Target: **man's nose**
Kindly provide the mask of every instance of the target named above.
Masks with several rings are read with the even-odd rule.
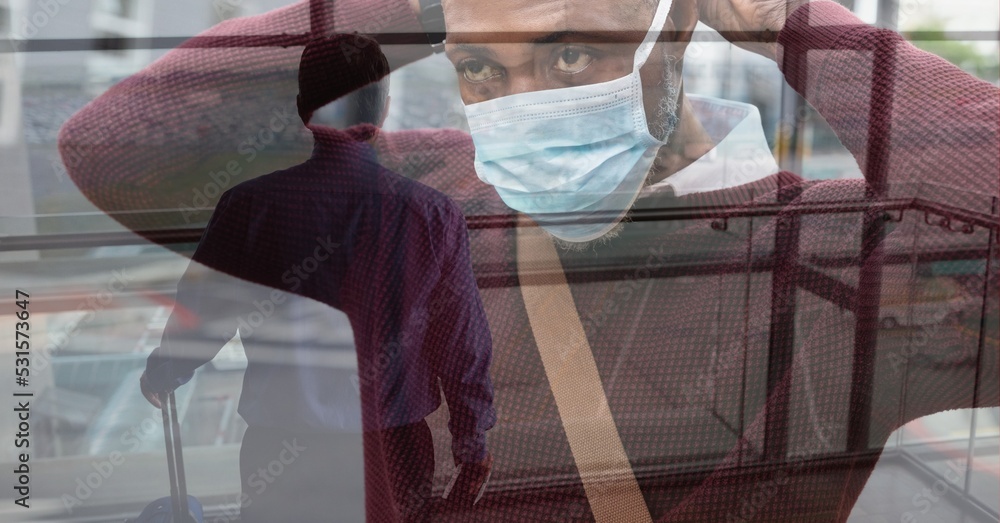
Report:
[[[507,91],[506,95],[511,95],[529,92],[537,91],[542,89],[540,83],[533,74],[520,74],[518,75],[511,75],[507,85]]]

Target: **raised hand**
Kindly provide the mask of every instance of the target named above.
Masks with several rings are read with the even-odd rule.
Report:
[[[493,457],[488,452],[486,457],[482,462],[460,464],[455,476],[446,491],[444,496],[451,504],[464,507],[472,507],[482,496],[491,474],[493,465]]]
[[[145,371],[140,377],[140,389],[145,398],[154,406],[161,409],[162,403],[159,393],[153,391],[146,376]]]
[[[707,25],[718,31],[733,44],[772,59],[776,58],[777,34],[784,26],[786,20],[797,8],[812,0],[693,0],[698,3],[699,19]]]

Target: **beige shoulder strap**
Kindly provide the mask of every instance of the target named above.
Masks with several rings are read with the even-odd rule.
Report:
[[[551,238],[538,227],[525,227],[523,223],[517,229],[517,255],[519,283],[532,330],[572,453],[580,474],[592,512],[597,522],[651,522],[651,516],[640,490],[610,410],[597,367],[555,247]]]

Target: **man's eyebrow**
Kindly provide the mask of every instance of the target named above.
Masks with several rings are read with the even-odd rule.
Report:
[[[570,36],[575,36],[581,34],[579,31],[558,31],[531,40],[530,43],[537,45],[542,45],[556,43]]]
[[[447,50],[446,54],[451,54],[457,52],[462,52],[473,55],[485,56],[491,58],[497,58],[495,53],[489,46],[467,43],[456,43],[454,46]]]
[[[635,40],[636,33],[631,31],[613,31],[597,30],[593,31],[581,30],[567,30],[555,32],[529,40],[531,44],[542,45],[562,42],[597,43],[614,43],[629,42]],[[637,41],[642,41],[640,37]]]
[[[567,30],[554,32],[539,36],[535,36],[531,33],[511,32],[497,32],[492,40],[486,40],[490,43],[529,43],[535,45],[545,45],[562,42],[623,43],[641,41],[643,33],[624,31],[594,31]],[[489,46],[481,44],[461,42],[466,36],[474,38],[479,41],[483,41],[483,33],[465,33],[461,34],[451,33],[448,35],[454,40],[460,40],[451,47],[450,52],[460,52],[492,58],[496,58],[496,54]]]

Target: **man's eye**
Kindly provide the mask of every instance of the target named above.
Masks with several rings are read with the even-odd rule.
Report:
[[[591,54],[581,49],[572,47],[568,47],[561,50],[558,56],[555,68],[562,73],[571,74],[575,74],[583,71],[593,62],[594,58]]]
[[[459,63],[458,68],[459,72],[463,74],[464,78],[471,83],[482,83],[500,75],[500,72],[498,68],[491,66],[480,60],[474,59],[468,59]]]

